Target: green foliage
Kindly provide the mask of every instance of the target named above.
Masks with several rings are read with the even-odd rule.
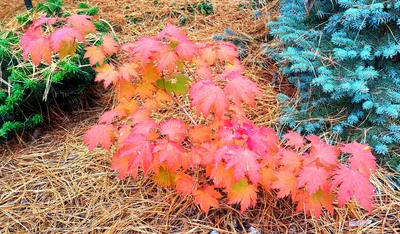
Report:
[[[89,64],[89,60],[84,58],[84,45],[80,42],[74,56],[67,56],[61,60],[55,55],[51,64],[41,64],[35,67],[30,60],[24,61],[20,47],[19,42],[24,32],[22,28],[28,28],[34,21],[34,15],[39,15],[43,13],[49,17],[60,17],[70,14],[62,8],[62,1],[58,0],[49,0],[38,4],[36,9],[24,12],[17,16],[17,22],[22,25],[21,29],[15,30],[1,30],[0,35],[0,66],[1,64],[0,76],[0,141],[8,138],[25,129],[31,129],[36,127],[44,122],[43,114],[47,112],[48,108],[52,108],[56,103],[58,107],[71,107],[77,105],[81,102],[81,96],[93,81],[95,73]],[[98,8],[82,3],[78,5],[78,14],[94,15],[98,12]],[[101,32],[108,32],[111,26],[105,21],[93,21],[97,29]],[[100,35],[95,34],[87,39],[88,43],[93,43],[98,40]]]

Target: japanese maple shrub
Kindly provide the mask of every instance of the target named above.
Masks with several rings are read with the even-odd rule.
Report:
[[[261,92],[255,83],[243,75],[243,68],[239,62],[236,48],[228,42],[202,43],[194,43],[179,29],[169,23],[158,35],[142,37],[137,42],[120,45],[110,36],[104,36],[103,45],[87,47],[86,55],[97,72],[96,81],[103,81],[105,89],[111,86],[115,89],[117,103],[114,109],[105,112],[98,121],[84,136],[84,141],[88,146],[90,151],[99,145],[109,151],[114,144],[116,152],[112,160],[112,168],[119,171],[119,178],[124,178],[130,175],[136,178],[139,172],[155,174],[153,178],[162,185],[175,187],[180,195],[193,198],[203,211],[208,212],[211,207],[218,207],[223,193],[227,195],[227,204],[241,203],[241,212],[256,204],[258,193],[261,187],[265,190],[277,189],[279,198],[289,196],[298,204],[298,210],[320,216],[323,207],[333,213],[333,202],[337,196],[339,207],[354,197],[366,210],[371,210],[374,188],[369,181],[370,176],[375,170],[375,159],[369,147],[355,142],[338,147],[327,144],[316,136],[310,135],[305,138],[294,132],[287,133],[285,142],[280,141],[273,129],[257,126],[247,119],[243,106],[250,108],[256,106],[256,98],[261,96]],[[182,110],[182,117],[162,120],[156,117],[172,105]],[[116,58],[127,53],[130,58],[123,63],[119,62]],[[342,165],[338,159],[341,152],[349,157]]]

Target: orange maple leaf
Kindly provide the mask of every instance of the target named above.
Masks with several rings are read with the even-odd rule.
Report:
[[[111,64],[105,64],[103,65],[95,68],[95,71],[98,72],[96,76],[95,81],[104,81],[104,88],[106,88],[112,83],[115,85],[117,82],[119,78],[119,75],[117,71],[115,70],[113,65]]]
[[[228,204],[231,204],[240,203],[241,207],[240,212],[243,213],[249,206],[254,207],[256,203],[257,199],[257,188],[254,184],[249,184],[245,178],[242,179],[236,183],[232,184],[230,188],[225,191],[227,191],[228,199]]]
[[[219,206],[218,201],[217,199],[222,197],[222,196],[219,192],[214,189],[214,186],[207,185],[200,189],[199,189],[194,192],[195,204],[200,205],[200,207],[204,212],[208,213],[208,212],[211,206],[212,207],[218,208]]]
[[[86,54],[85,52],[84,58],[89,58],[90,65],[94,66],[97,62],[100,66],[104,64],[104,60],[106,57],[106,56],[102,48],[100,47],[94,46],[90,46],[85,48],[86,50]]]

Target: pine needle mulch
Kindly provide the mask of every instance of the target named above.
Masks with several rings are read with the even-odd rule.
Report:
[[[238,207],[227,205],[225,200],[221,200],[221,207],[204,214],[193,202],[192,198],[183,199],[172,189],[161,188],[152,181],[150,176],[121,180],[117,180],[117,173],[110,169],[112,153],[97,149],[90,154],[82,140],[83,134],[97,119],[107,107],[112,105],[110,93],[103,93],[98,104],[85,110],[80,110],[52,120],[52,129],[32,140],[3,144],[3,152],[0,158],[0,233],[205,233],[215,230],[221,233],[238,233],[251,227],[263,233],[400,233],[400,195],[385,177],[388,172],[380,168],[372,181],[378,190],[373,211],[369,214],[353,203],[341,208],[335,208],[335,215],[325,214],[318,220],[306,216],[302,213],[295,213],[295,206],[287,199],[276,199],[274,194],[259,192],[260,200],[255,208],[248,210],[242,215],[238,213]],[[182,15],[188,20],[183,27],[194,41],[203,41],[210,40],[213,34],[222,33],[225,28],[232,28],[235,32],[248,35],[254,42],[249,49],[250,55],[244,60],[247,75],[258,82],[265,93],[256,110],[248,113],[255,122],[262,125],[269,125],[275,122],[277,113],[275,96],[277,91],[291,89],[285,86],[273,87],[271,83],[277,71],[273,64],[263,58],[259,42],[266,39],[265,23],[277,14],[276,7],[277,0],[263,7],[264,18],[254,21],[250,10],[241,10],[236,7],[240,2],[234,1],[213,1],[215,14],[207,16],[199,14],[190,14],[181,8],[181,4],[194,2],[188,1],[177,2],[174,6],[171,1],[157,1],[157,6],[151,1],[123,0],[118,1],[104,0],[92,0],[88,2],[98,4],[103,17],[111,23],[121,41],[132,41],[143,35],[154,35],[164,27],[167,21],[177,24]],[[256,63],[263,59],[268,66],[261,69]],[[175,107],[166,114],[172,116],[179,115]],[[127,23],[128,19],[144,20],[138,24]],[[75,1],[65,1],[68,7],[76,5]],[[246,0],[240,3],[249,4]]]

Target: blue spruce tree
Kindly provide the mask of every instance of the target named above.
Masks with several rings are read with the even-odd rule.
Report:
[[[268,23],[272,35],[279,38],[283,45],[281,50],[273,50],[266,47],[265,52],[270,55],[279,63],[281,72],[288,77],[289,81],[297,87],[299,94],[294,101],[282,94],[278,96],[284,114],[281,119],[281,124],[291,127],[298,126],[298,130],[304,133],[317,133],[323,131],[332,131],[345,140],[366,140],[373,148],[376,153],[383,155],[395,155],[400,146],[400,0],[340,0],[336,1],[322,0],[308,1],[306,5],[304,0],[280,0],[281,14],[277,21]]]

